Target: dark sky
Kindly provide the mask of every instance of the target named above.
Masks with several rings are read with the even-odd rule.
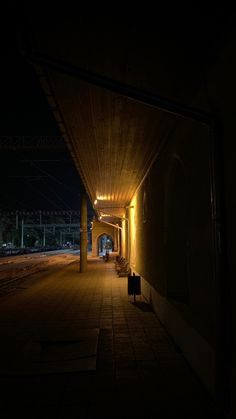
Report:
[[[80,194],[81,180],[70,155],[65,146],[63,147],[63,140],[38,80],[31,65],[18,54],[16,39],[16,16],[8,13],[6,16],[7,24],[1,26],[1,57],[0,80],[0,180],[1,189],[0,209],[23,209],[78,210],[80,203]],[[58,139],[63,148],[58,149],[54,147],[45,151],[37,146],[31,149],[21,147],[6,149],[7,142],[26,143],[33,142],[37,145],[41,137],[46,143],[46,137]]]

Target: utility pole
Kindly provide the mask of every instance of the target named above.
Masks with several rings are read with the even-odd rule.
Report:
[[[21,229],[21,248],[24,248],[24,220],[22,216]]]
[[[43,227],[43,247],[45,247],[46,239],[45,224]]]

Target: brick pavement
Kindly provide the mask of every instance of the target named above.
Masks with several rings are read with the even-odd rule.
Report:
[[[57,272],[46,274],[32,286],[3,299],[0,306],[0,336],[2,369],[0,379],[1,389],[0,408],[1,418],[13,417],[13,412],[32,418],[81,418],[88,419],[173,418],[180,414],[182,418],[219,418],[212,402],[150,307],[141,296],[137,297],[134,305],[132,297],[127,295],[127,278],[117,278],[113,262],[105,263],[100,259],[90,258],[88,264],[88,272],[79,274],[77,261]],[[58,336],[76,337],[82,330],[86,334],[87,329],[99,331],[95,368],[73,371],[41,374],[39,364],[37,373],[29,374],[27,370],[17,370],[17,355],[27,342],[36,342],[46,336],[52,339]]]

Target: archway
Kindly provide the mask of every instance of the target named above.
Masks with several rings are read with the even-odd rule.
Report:
[[[113,240],[111,236],[105,233],[104,233],[100,235],[99,236],[97,239],[97,247],[98,255],[101,256],[105,255],[106,252],[112,252],[114,249],[114,244]]]

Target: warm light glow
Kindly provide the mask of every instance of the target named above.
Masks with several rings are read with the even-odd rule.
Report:
[[[98,197],[97,195],[97,200],[102,200],[100,201],[109,200],[111,199],[110,195],[99,195]]]
[[[95,198],[94,205],[96,205],[98,201],[97,202],[97,198],[96,200]]]
[[[130,216],[129,218],[130,222],[129,226],[130,226],[129,230],[130,238],[130,261],[133,267],[134,266],[136,265],[136,241],[137,223],[136,206],[136,196],[135,196],[132,201],[131,206],[130,204],[129,208],[134,208],[134,210],[130,211]]]

